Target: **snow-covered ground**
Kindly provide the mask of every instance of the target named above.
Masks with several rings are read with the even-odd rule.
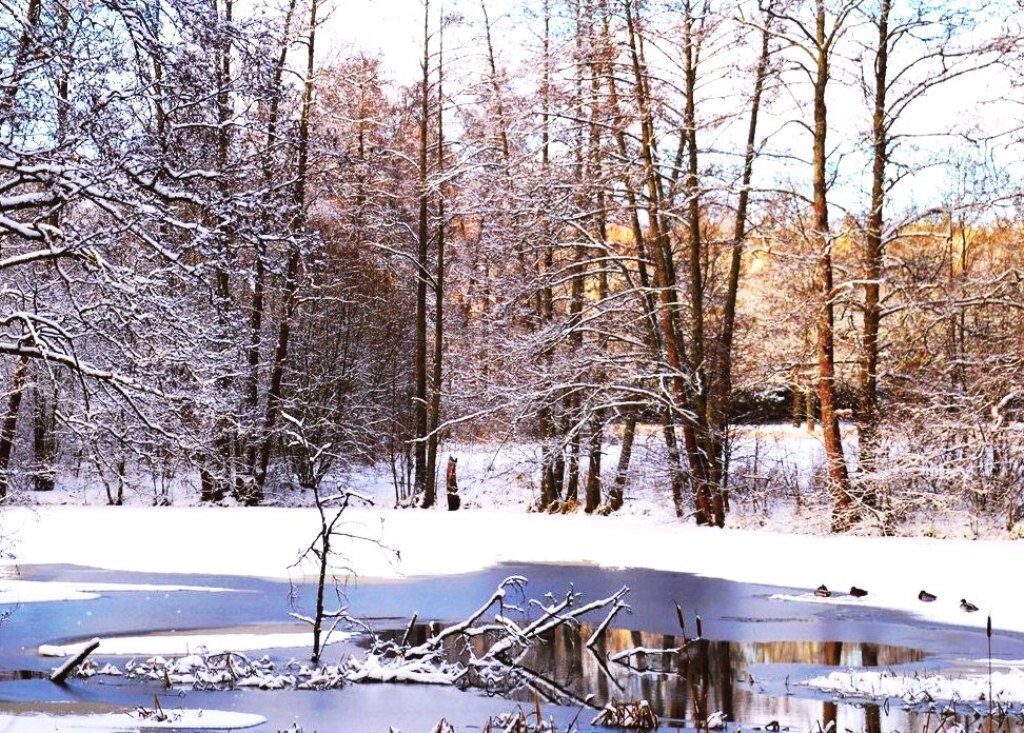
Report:
[[[245,713],[211,710],[168,709],[160,716],[138,711],[102,714],[62,715],[48,715],[40,714],[18,715],[0,713],[0,729],[7,733],[42,733],[83,730],[113,732],[158,729],[186,729],[223,730],[249,728],[262,724],[266,719],[262,716]]]
[[[825,600],[906,610],[939,622],[982,626],[990,613],[996,628],[1024,632],[1024,587],[1008,579],[1008,570],[1024,565],[1024,544],[1012,541],[796,535],[758,530],[697,528],[693,523],[657,516],[548,515],[503,509],[444,510],[349,509],[343,531],[371,538],[342,543],[338,566],[349,565],[364,579],[466,573],[504,562],[592,563],[600,566],[650,568],[811,590],[822,584],[841,592],[853,585],[869,590],[869,596],[857,600],[841,595]],[[7,509],[0,516],[0,529],[21,564],[68,563],[129,571],[286,577],[297,572],[293,566],[301,550],[308,546],[320,523],[314,510],[306,508],[114,507],[52,507]],[[967,614],[959,608],[962,597],[980,606],[980,613]],[[936,602],[922,604],[917,597],[921,589],[938,595]]]
[[[118,592],[134,592],[167,593],[184,591],[203,592],[232,592],[228,589],[205,586],[180,586],[140,584],[53,582],[26,581],[14,578],[0,578],[0,604],[7,604],[72,600],[92,600],[105,593]]]
[[[731,509],[728,520],[731,527],[765,529],[788,533],[826,534],[829,530],[828,497],[820,481],[824,464],[822,433],[784,424],[734,427],[731,439],[730,470]],[[521,510],[538,500],[541,448],[537,443],[481,440],[470,442],[446,441],[438,460],[442,475],[449,456],[458,458],[458,483],[463,508]],[[675,510],[669,493],[663,435],[659,426],[639,426],[626,489],[626,503],[617,513],[673,519]],[[996,510],[981,518],[972,514],[970,507],[946,503],[941,512],[929,511],[925,497],[918,497],[922,503],[913,515],[902,515],[895,531],[904,536],[986,538],[1006,538],[1005,518]],[[71,466],[57,478],[56,491],[39,493],[27,489],[24,481],[16,480],[6,506],[71,505],[102,506],[108,502],[104,484],[85,467]],[[172,477],[132,474],[130,468],[123,499],[126,506],[164,505],[195,506],[200,504],[197,476]],[[374,465],[357,467],[347,474],[327,478],[328,491],[340,485],[371,497],[379,508],[396,506],[395,470],[387,460]],[[275,474],[269,482],[264,504],[273,507],[311,506],[310,492],[293,488],[296,482]],[[621,453],[620,437],[612,431],[603,449],[602,474],[606,486],[613,478]],[[855,426],[844,424],[844,443],[850,464],[856,466],[857,440]],[[855,531],[877,534],[878,526],[869,524]],[[584,454],[580,467],[581,478],[587,476],[588,462]]]
[[[808,486],[810,478],[825,462],[820,431],[813,433],[786,424],[736,428],[732,444],[732,471],[744,488],[733,492],[742,502],[730,519],[761,525],[771,518],[759,509],[758,487],[769,488],[778,496],[813,504],[813,493]],[[541,447],[536,443],[503,441],[448,442],[444,446],[438,462],[443,471],[449,455],[458,458],[458,483],[463,508],[500,508],[519,509],[538,500]],[[625,503],[619,513],[672,517],[675,511],[668,492],[663,437],[658,426],[639,426],[633,450]],[[106,488],[84,469],[79,475],[71,469],[58,477],[56,491],[39,493],[23,489],[13,492],[6,503],[31,506],[42,504],[106,505]],[[123,503],[143,506],[168,503],[178,506],[199,504],[199,495],[195,480],[169,480],[145,475],[129,476]],[[388,461],[361,467],[346,476],[332,477],[334,482],[372,498],[379,507],[396,505],[395,472]],[[308,492],[288,489],[287,482],[278,481],[268,488],[265,504],[271,506],[307,506],[312,503]],[[617,467],[621,450],[619,438],[612,435],[604,447],[602,462],[604,481],[609,482]],[[813,531],[827,527],[815,511],[808,511],[801,519],[798,531]],[[778,520],[794,529],[787,509]],[[582,476],[588,471],[588,462],[583,455],[580,468]],[[743,501],[749,499],[751,516],[745,516]],[[857,440],[847,437],[847,446],[854,447]]]
[[[986,674],[965,674],[955,677],[943,674],[924,674],[882,669],[864,669],[836,671],[804,681],[799,684],[846,698],[869,700],[900,700],[910,706],[920,705],[925,706],[937,701],[955,701],[970,704],[986,703],[990,695],[995,707],[1017,704],[1024,700],[1024,670],[1013,668],[993,671],[991,678]]]
[[[434,510],[396,509],[391,467],[377,466],[344,478],[343,486],[374,498],[374,507],[348,510],[343,530],[373,540],[344,542],[339,548],[359,576],[382,578],[471,572],[503,561],[574,563],[667,570],[812,590],[823,583],[836,592],[856,585],[870,592],[861,600],[839,595],[825,601],[902,609],[945,623],[982,625],[990,612],[997,628],[1024,632],[1024,589],[1005,579],[1006,570],[1024,561],[1024,545],[1010,540],[985,540],[827,536],[828,507],[814,504],[809,488],[798,479],[811,475],[823,456],[820,434],[785,425],[745,427],[734,438],[734,459],[749,473],[781,483],[798,496],[789,512],[765,514],[754,499],[731,514],[727,530],[700,528],[675,518],[659,459],[662,443],[656,427],[639,432],[625,507],[612,516],[546,515],[527,511],[537,498],[537,445],[486,443],[450,445],[439,463],[457,455],[462,511],[447,512],[443,500]],[[282,492],[268,498],[280,505],[254,508],[197,506],[193,489],[179,485],[171,507],[151,507],[150,489],[141,483],[125,507],[103,507],[102,488],[69,483],[64,489],[42,496],[54,503],[43,506],[9,506],[0,511],[0,540],[18,563],[67,563],[131,571],[285,577],[302,571],[293,567],[301,551],[309,546],[320,523],[305,494]],[[603,464],[606,478],[618,461],[618,444],[608,445]],[[0,580],[0,597],[17,601],[11,581]],[[966,614],[959,608],[962,597],[981,607],[981,613]],[[921,589],[939,596],[933,604],[916,600]],[[24,601],[37,591],[24,587]]]
[[[641,458],[658,450],[657,436],[647,436],[632,472],[630,492],[624,510],[611,516],[551,515],[527,511],[537,497],[536,471],[527,469],[536,458],[534,446],[456,446],[463,510],[396,509],[391,472],[382,466],[344,479],[344,486],[374,497],[374,507],[348,509],[340,530],[357,538],[337,542],[336,569],[352,568],[360,577],[385,579],[468,573],[503,562],[586,563],[607,567],[665,570],[796,589],[778,596],[779,603],[796,600],[905,610],[931,621],[983,628],[990,614],[995,629],[1024,633],[1024,587],[1010,579],[1010,572],[1024,563],[1024,544],[1011,540],[895,538],[827,534],[828,508],[808,500],[812,492],[797,479],[822,458],[819,437],[798,429],[777,426],[750,429],[738,446],[756,473],[789,483],[797,499],[790,513],[766,515],[754,504],[731,516],[729,529],[697,528],[692,521],[675,519],[656,461]],[[50,494],[47,506],[8,505],[0,513],[0,549],[10,557],[0,569],[0,604],[77,597],[139,587],[28,583],[16,579],[16,567],[31,564],[72,564],[125,571],[285,578],[314,570],[295,565],[316,534],[320,518],[299,493],[274,495],[276,505],[255,508],[198,506],[193,491],[179,485],[170,507],[153,507],[145,488],[133,493],[127,506],[104,507],[100,489],[74,485]],[[911,699],[920,693],[909,676],[843,670],[807,684],[845,696],[890,696]],[[980,677],[967,675],[961,678],[936,678],[932,684],[952,698],[968,699],[977,692]],[[1011,667],[997,678],[1004,698],[1024,702],[1024,671]],[[619,453],[613,445],[605,455],[606,477],[612,472]],[[836,595],[817,599],[812,591],[825,583]],[[853,584],[868,591],[867,597],[854,598],[845,593]],[[961,598],[980,606],[980,613],[964,613]],[[938,596],[932,603],[918,601],[921,589]],[[167,594],[181,587],[152,586],[143,589]],[[157,651],[134,646],[131,651],[146,655]],[[269,648],[266,639],[250,648]]]
[[[313,632],[277,632],[273,633],[201,633],[153,634],[126,636],[109,636],[102,639],[96,653],[102,655],[170,656],[196,654],[222,654],[228,652],[245,652],[255,650],[302,648],[312,648]],[[88,646],[88,642],[59,645],[41,645],[38,649],[39,656],[64,657],[76,654]],[[335,643],[351,638],[354,634],[347,632],[334,632],[324,643]]]

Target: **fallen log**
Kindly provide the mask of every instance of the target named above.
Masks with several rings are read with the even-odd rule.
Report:
[[[53,672],[50,677],[50,681],[59,684],[64,684],[67,678],[77,666],[83,662],[89,655],[99,647],[100,643],[100,638],[94,638],[79,652]]]

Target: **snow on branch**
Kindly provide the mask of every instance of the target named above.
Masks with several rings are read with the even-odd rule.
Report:
[[[412,645],[407,642],[412,630],[407,628],[400,642],[377,638],[364,660],[348,659],[349,675],[355,681],[394,681],[442,683],[505,692],[527,687],[549,701],[593,707],[591,700],[580,698],[555,679],[526,665],[526,654],[534,646],[545,642],[557,627],[576,624],[585,616],[599,612],[605,613],[591,639],[598,637],[617,614],[628,607],[624,601],[629,590],[626,586],[610,596],[579,605],[580,594],[570,589],[559,603],[528,602],[523,608],[506,603],[509,592],[523,593],[527,580],[520,576],[510,576],[502,581],[486,601],[462,621],[436,631],[422,643]],[[531,620],[526,616],[531,609],[541,609],[539,617]],[[495,607],[497,612],[489,623],[482,620]],[[515,613],[525,618],[512,618]]]

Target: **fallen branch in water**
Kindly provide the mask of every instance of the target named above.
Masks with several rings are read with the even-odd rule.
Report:
[[[242,687],[269,689],[332,689],[348,683],[404,683],[454,685],[482,688],[492,693],[509,693],[526,687],[548,701],[598,709],[589,696],[581,698],[544,671],[530,668],[526,662],[527,653],[536,646],[547,642],[559,627],[578,625],[585,616],[603,611],[604,615],[585,644],[591,653],[615,616],[628,607],[624,600],[630,589],[624,587],[608,597],[581,604],[581,595],[571,589],[558,601],[549,596],[545,602],[535,600],[519,605],[509,602],[509,593],[523,594],[527,581],[519,575],[505,578],[484,604],[462,621],[436,631],[419,644],[410,643],[415,631],[412,622],[397,636],[398,640],[375,636],[368,652],[333,665],[302,665],[292,662],[279,673],[267,656],[255,662],[241,654],[191,655],[169,660],[157,656],[143,662],[129,661],[123,673],[130,677],[156,680],[172,686],[202,689],[231,689]],[[109,664],[103,670],[89,670],[90,674],[122,674]],[[492,612],[492,620],[484,620]]]
[[[689,655],[694,648],[700,648],[700,644],[704,641],[702,637],[702,624],[700,616],[696,616],[697,637],[688,639],[685,634],[685,620],[682,608],[677,601],[675,607],[678,621],[683,632],[682,644],[669,648],[635,647],[606,655],[607,661],[624,667],[635,673],[651,673],[661,675],[674,675],[675,673],[664,670],[646,670],[632,663],[634,658],[655,657],[665,657],[677,655]],[[597,637],[597,632],[593,635]],[[586,644],[590,646],[591,642]]]
[[[348,664],[353,681],[402,681],[460,685],[507,693],[525,686],[550,701],[594,707],[588,699],[582,699],[542,672],[525,666],[524,661],[528,651],[562,625],[576,625],[582,617],[603,610],[606,614],[587,644],[595,643],[617,613],[628,607],[623,600],[629,589],[625,586],[611,596],[580,605],[581,595],[570,589],[558,602],[530,600],[525,609],[507,602],[510,591],[522,594],[528,581],[520,576],[511,576],[502,581],[488,600],[464,620],[436,632],[423,642],[414,646],[407,644],[412,631],[407,627],[400,643],[385,639],[377,639],[363,661],[349,659]],[[490,622],[483,622],[484,617],[493,610],[497,611]],[[528,617],[531,610],[539,610],[539,616],[533,620]]]
[[[68,676],[94,651],[100,646],[100,638],[94,638],[80,651],[54,671],[49,678],[51,682],[59,684],[64,684]]]

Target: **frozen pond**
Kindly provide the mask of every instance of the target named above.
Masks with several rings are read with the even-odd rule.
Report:
[[[814,731],[834,720],[838,731],[931,731],[948,726],[934,715],[848,701],[835,703],[830,696],[797,683],[833,669],[876,668],[912,676],[977,669],[986,652],[985,634],[972,629],[934,625],[897,613],[854,604],[835,605],[778,600],[774,594],[805,594],[809,589],[778,588],[646,570],[610,570],[584,566],[513,565],[461,576],[390,582],[361,582],[346,589],[350,611],[378,630],[403,628],[414,612],[421,621],[455,622],[470,614],[509,574],[529,577],[528,597],[561,596],[571,586],[588,600],[609,596],[625,584],[632,613],[618,615],[594,656],[581,644],[592,628],[560,629],[528,661],[581,697],[594,693],[599,701],[647,698],[669,726],[693,728],[695,710],[725,711],[733,728],[756,729],[775,721],[796,731]],[[16,608],[0,629],[0,671],[0,714],[36,711],[85,713],[152,705],[155,693],[165,709],[199,708],[259,713],[269,720],[258,731],[280,731],[296,723],[306,731],[387,731],[391,725],[409,733],[429,730],[443,716],[460,729],[483,726],[489,716],[533,706],[532,698],[522,702],[429,685],[353,685],[334,691],[166,690],[160,685],[109,677],[73,680],[63,688],[43,679],[24,679],[26,671],[48,672],[58,662],[37,656],[38,645],[117,635],[221,629],[268,632],[303,629],[289,622],[289,611],[311,609],[311,588],[274,581],[218,576],[174,576],[102,571],[70,566],[29,567],[20,577],[35,580],[227,587],[233,592],[109,592],[94,600],[29,603]],[[674,601],[702,617],[705,641],[694,646],[688,660],[652,654],[634,659],[635,670],[599,664],[599,658],[629,648],[667,649],[681,645]],[[1024,659],[1024,637],[995,632],[993,651],[1001,659]],[[309,649],[274,649],[267,654],[279,664],[308,658]],[[544,712],[566,727],[578,710],[545,704]],[[351,642],[328,647],[325,662],[360,650]],[[586,711],[577,720],[585,730],[594,712]],[[97,655],[95,659],[123,665],[126,659]],[[1002,730],[1022,730],[1018,720],[1007,720]]]

